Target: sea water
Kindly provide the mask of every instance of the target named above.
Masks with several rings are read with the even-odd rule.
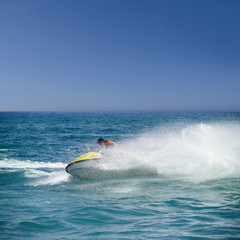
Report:
[[[0,112],[0,239],[144,239],[240,239],[240,113],[204,113],[152,112],[84,113],[68,113]],[[106,177],[83,179],[74,178],[65,172],[65,166],[81,154],[98,150],[97,141],[100,137],[113,140],[119,146],[98,166]],[[155,169],[142,175],[137,169]],[[109,172],[117,173],[109,176]]]

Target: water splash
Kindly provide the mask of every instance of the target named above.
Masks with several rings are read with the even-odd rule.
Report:
[[[35,179],[29,185],[37,186],[44,185],[55,185],[64,183],[70,181],[70,176],[64,171],[57,171],[49,172],[41,171],[31,170],[25,173],[26,178],[27,177]]]
[[[103,167],[108,168],[120,168],[118,169],[130,168],[134,166],[148,166],[157,167],[159,174],[175,176],[192,179],[214,179],[240,176],[240,125],[235,123],[229,124],[224,123],[184,125],[163,126],[142,134],[136,138],[120,142],[120,150],[114,151],[111,155],[112,161],[109,160]]]

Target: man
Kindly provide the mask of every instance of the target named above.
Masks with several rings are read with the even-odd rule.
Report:
[[[101,139],[97,139],[99,140],[97,141],[99,145],[103,147],[104,146],[107,148],[117,147],[117,146],[113,141],[109,140],[104,140],[103,138],[99,138]]]

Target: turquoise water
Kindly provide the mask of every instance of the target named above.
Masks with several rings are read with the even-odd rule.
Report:
[[[240,239],[240,113],[126,113],[9,113],[1,112],[0,118],[0,239],[144,239]],[[104,178],[80,179],[74,178],[65,172],[66,165],[81,154],[99,149],[96,142],[99,137],[114,140],[120,148],[98,166],[106,176]],[[137,169],[150,169],[156,170],[145,175],[136,174]]]

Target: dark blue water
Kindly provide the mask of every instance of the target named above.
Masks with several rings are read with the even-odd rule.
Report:
[[[118,113],[21,113],[1,112],[0,118],[0,239],[150,239],[240,239],[240,113],[160,113],[156,112]],[[113,140],[118,144],[120,154],[112,154],[112,158],[102,163],[101,167],[105,178],[80,179],[74,178],[65,172],[66,165],[81,154],[98,149],[97,139],[101,137]],[[146,169],[155,169],[155,174],[135,175],[137,168]],[[109,176],[112,170],[119,173]]]

